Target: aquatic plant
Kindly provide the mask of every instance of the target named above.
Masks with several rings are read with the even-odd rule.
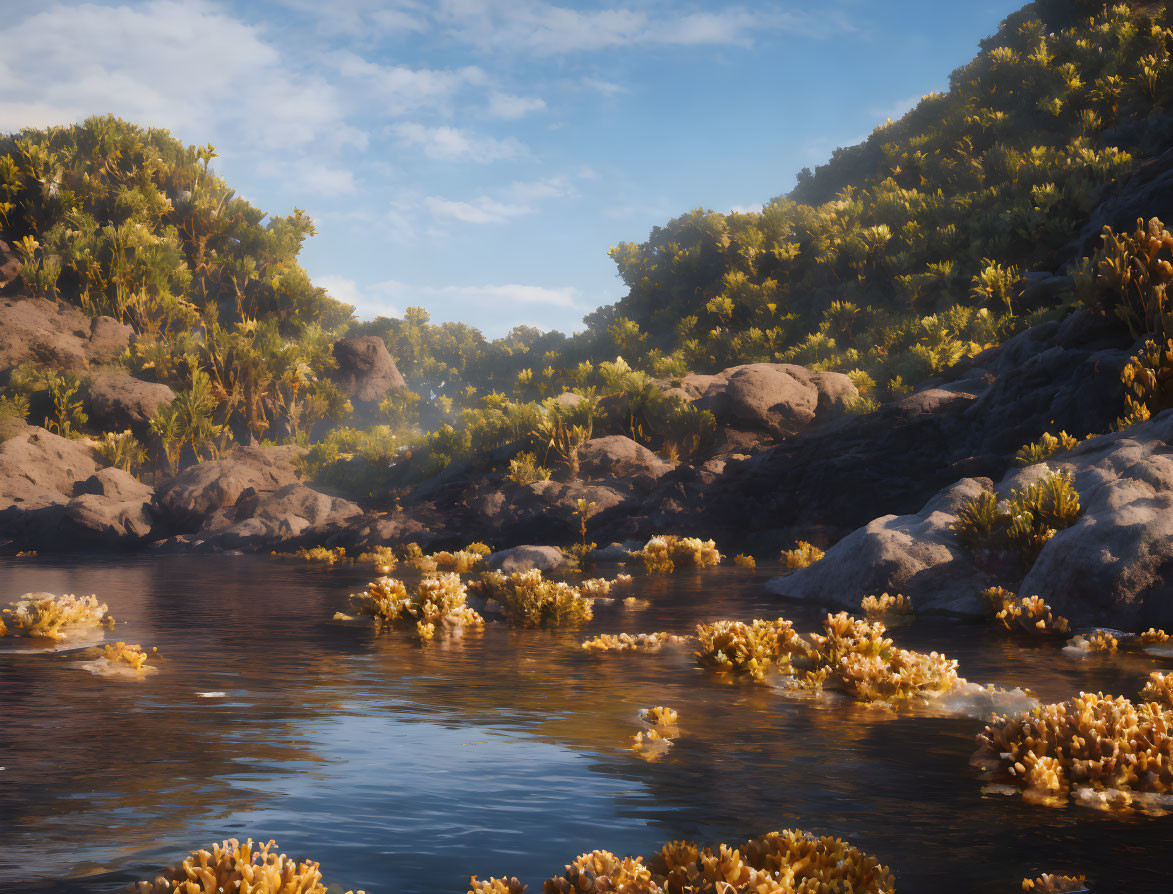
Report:
[[[317,562],[331,565],[346,559],[346,549],[342,547],[329,548],[320,546],[309,548],[301,548],[296,551],[295,556],[310,562]]]
[[[673,709],[662,706],[657,706],[650,708],[641,709],[639,713],[640,718],[645,722],[657,727],[673,728],[677,726],[678,718],[677,712]]]
[[[790,670],[792,656],[806,653],[806,644],[787,619],[780,618],[775,621],[756,620],[749,624],[743,622],[723,620],[697,626],[698,649],[694,654],[700,664],[722,672],[744,673],[758,680],[764,679],[766,671],[773,667],[785,672]]]
[[[1067,619],[1057,615],[1053,615],[1050,607],[1038,596],[1032,596],[1009,602],[995,616],[1008,630],[1047,635],[1059,635],[1068,633],[1069,625]]]
[[[437,568],[449,570],[458,573],[468,573],[474,570],[484,562],[487,554],[479,551],[461,550],[454,553],[446,551],[441,551],[433,554],[429,557]]]
[[[1119,644],[1117,638],[1107,631],[1097,630],[1089,634],[1078,634],[1069,641],[1068,646],[1090,652],[1117,652]]]
[[[638,732],[632,737],[631,749],[648,761],[654,761],[662,757],[673,744],[673,739],[665,735],[653,727],[652,729]]]
[[[466,552],[472,553],[487,557],[493,552],[489,545],[482,542],[477,541],[469,544],[465,549]]]
[[[633,634],[625,633],[615,634],[602,634],[587,640],[581,644],[581,648],[588,652],[658,652],[666,645],[672,645],[686,642],[691,638],[662,632]]]
[[[1028,801],[1060,807],[1071,798],[1084,805],[1105,809],[1121,809],[1134,806],[1144,810],[1158,809],[1159,797],[1173,790],[1173,707],[1153,701],[1136,704],[1123,697],[1112,698],[1101,693],[1083,693],[1064,702],[1040,706],[1023,716],[996,715],[977,738],[979,749],[972,761],[998,779],[1020,788]]]
[[[798,830],[785,830],[754,838],[735,848],[722,844],[716,852],[689,841],[670,841],[650,858],[628,857],[621,859],[611,852],[598,850],[580,855],[558,876],[545,881],[544,894],[590,894],[606,892],[633,894],[893,894],[896,883],[886,865],[838,838],[814,835]],[[520,894],[516,879],[492,879],[482,883],[473,878],[469,894]]]
[[[357,562],[374,564],[381,573],[386,574],[396,566],[398,559],[392,547],[386,546],[378,546],[361,553],[356,558]]]
[[[128,894],[219,894],[223,892],[237,892],[241,894],[327,894],[318,863],[310,861],[297,862],[283,854],[273,852],[277,846],[275,841],[257,845],[254,851],[252,838],[242,844],[236,839],[229,839],[211,847],[193,852],[168,872],[151,881],[140,881],[127,887]],[[360,891],[346,894],[364,894]]]
[[[137,644],[130,645],[121,640],[113,644],[106,644],[104,648],[104,658],[112,666],[125,665],[136,671],[147,669],[146,662],[150,656],[157,654],[157,648],[152,648],[150,655]]]
[[[522,894],[529,886],[521,883],[515,876],[507,879],[497,878],[490,878],[482,882],[474,875],[470,880],[470,889],[468,894]]]
[[[1147,702],[1154,702],[1173,708],[1173,674],[1168,674],[1157,672],[1150,673],[1144,686],[1140,693],[1141,699]]]
[[[999,586],[995,586],[986,589],[980,594],[990,616],[995,617],[1018,599],[1014,592]]]
[[[658,535],[653,537],[639,550],[630,552],[631,557],[641,559],[649,573],[671,573],[678,564],[703,569],[707,567],[719,565],[723,558],[713,540],[703,541],[698,538],[669,535]]]
[[[601,578],[590,578],[582,580],[577,586],[583,596],[590,598],[604,598],[609,596],[615,587],[625,585],[618,577],[612,580]],[[626,576],[628,584],[631,580],[630,576]]]
[[[911,600],[899,593],[894,597],[885,592],[878,597],[870,595],[865,597],[861,603],[861,609],[870,617],[876,617],[889,614],[912,615],[913,611]]]
[[[1032,565],[1040,550],[1057,532],[1074,525],[1082,511],[1071,473],[1048,471],[1021,491],[1012,490],[1006,499],[1000,501],[993,492],[986,491],[962,504],[953,527],[963,546],[980,554],[1015,553],[1026,568]]]
[[[1170,637],[1163,629],[1149,628],[1149,629],[1137,635],[1136,639],[1138,643],[1147,645],[1150,644],[1161,644],[1168,641]]]
[[[39,554],[37,550],[27,550],[23,551],[16,552],[16,558],[22,558],[35,557]]]
[[[1022,879],[1022,891],[1036,891],[1040,894],[1065,894],[1086,891],[1086,876],[1070,876],[1045,873],[1034,879]]]
[[[742,554],[738,554],[733,557],[734,564],[741,567],[754,568],[756,567],[756,562],[753,556]]]
[[[794,569],[804,568],[822,559],[825,555],[824,551],[806,541],[799,541],[793,549],[782,551],[780,558],[787,568]]]
[[[1027,466],[1043,462],[1049,458],[1057,452],[1070,450],[1079,444],[1079,439],[1067,434],[1064,430],[1055,436],[1045,432],[1038,441],[1023,446],[1016,454],[1016,461],[1023,466]]]
[[[114,622],[108,615],[108,606],[97,601],[96,596],[78,597],[71,594],[56,596],[46,593],[35,593],[26,595],[0,612],[0,635],[63,639],[76,630],[103,626],[112,627]]]
[[[538,568],[523,572],[514,572],[507,576],[499,572],[490,572],[484,575],[483,580],[488,596],[500,603],[511,623],[526,627],[549,626],[571,626],[588,621],[593,617],[593,600],[583,595],[579,589],[565,582],[546,580]]]
[[[484,621],[481,615],[467,605],[467,588],[457,573],[445,573],[423,578],[417,585],[413,594],[409,595],[405,584],[397,579],[384,577],[368,584],[366,591],[350,595],[351,606],[357,614],[372,617],[379,626],[401,627],[411,625],[420,641],[427,642],[434,637],[437,627],[452,632],[483,628]]]

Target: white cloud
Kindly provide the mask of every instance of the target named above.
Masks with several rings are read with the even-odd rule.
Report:
[[[488,114],[493,117],[510,120],[521,118],[532,112],[544,110],[547,104],[543,99],[534,97],[524,97],[496,91],[489,95]]]
[[[403,65],[385,65],[373,62],[353,52],[345,51],[333,57],[339,75],[363,87],[366,101],[375,111],[388,116],[398,116],[421,109],[450,114],[454,101],[463,89],[471,87],[482,87],[488,83],[488,77],[482,69],[476,66],[468,66],[452,69],[411,68]]]
[[[581,85],[588,89],[599,93],[605,96],[613,96],[628,92],[628,88],[620,84],[602,79],[589,77],[581,80]]]
[[[517,158],[527,154],[527,147],[514,137],[500,139],[475,133],[468,130],[449,126],[429,126],[416,122],[408,122],[394,126],[392,130],[401,146],[420,149],[426,156],[438,160],[465,160],[485,163],[500,160]]]
[[[400,298],[412,297],[413,302],[441,299],[482,306],[489,305],[495,310],[505,310],[518,305],[575,309],[579,291],[572,286],[550,287],[523,284],[481,285],[452,285],[440,286],[416,285],[390,280],[379,284],[379,288],[391,297]]]
[[[365,287],[360,285],[353,279],[339,275],[322,275],[313,277],[315,284],[327,290],[331,297],[355,307],[357,316],[366,320],[379,316],[400,316],[401,312],[391,301],[390,294],[396,284],[392,282],[377,283]]]
[[[455,201],[435,196],[430,196],[425,199],[425,206],[434,218],[450,219],[465,223],[476,224],[500,223],[528,213],[532,210],[525,205],[507,204],[495,201],[485,196],[481,196],[471,201]]]

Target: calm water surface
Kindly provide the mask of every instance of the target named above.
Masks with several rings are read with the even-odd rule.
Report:
[[[788,616],[804,631],[816,628],[820,613],[762,593],[761,583],[777,569],[724,569],[635,582],[646,607],[600,606],[590,627],[574,632],[517,631],[494,623],[481,635],[420,649],[404,636],[333,624],[329,619],[371,575],[362,566],[323,568],[257,556],[5,560],[0,567],[0,603],[30,591],[97,593],[119,623],[106,637],[159,647],[159,673],[137,682],[87,674],[68,654],[33,653],[9,638],[0,648],[0,891],[105,892],[156,873],[192,849],[226,837],[276,838],[284,852],[321,861],[327,881],[377,894],[466,890],[469,875],[517,875],[536,889],[577,854],[595,848],[647,856],[671,837],[734,843],[769,830],[792,827],[843,836],[892,867],[901,892],[1016,891],[1021,877],[1047,871],[1087,873],[1097,891],[1168,892],[1173,818],[1120,818],[1086,810],[1033,807],[1016,798],[985,796],[968,763],[981,722],[973,717],[904,716],[829,699],[800,702],[761,685],[731,684],[695,668],[686,650],[653,656],[591,657],[576,648],[585,635],[601,632],[690,631],[698,620]],[[1146,658],[1073,660],[1053,647],[1010,642],[979,627],[941,620],[920,620],[891,633],[900,646],[947,651],[970,681],[1029,687],[1049,701],[1090,689],[1135,695],[1149,671],[1168,668]],[[662,703],[678,709],[683,735],[663,760],[647,764],[628,749],[639,708]]]

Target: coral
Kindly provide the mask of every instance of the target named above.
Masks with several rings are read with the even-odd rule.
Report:
[[[277,843],[258,844],[254,851],[252,838],[241,844],[237,839],[230,839],[212,846],[211,851],[204,849],[193,852],[169,872],[156,878],[153,882],[141,881],[127,887],[128,894],[217,894],[221,892],[238,892],[242,894],[326,894],[327,888],[322,882],[319,864],[311,861],[297,862],[283,854],[273,853]]]
[[[379,546],[359,554],[356,560],[362,563],[370,563],[375,565],[379,572],[385,574],[394,569],[399,560],[390,546]]]
[[[129,645],[121,640],[104,646],[104,659],[112,666],[123,664],[137,671],[150,668],[146,664],[147,659],[157,653],[157,649],[152,648],[150,655],[142,650],[141,645]]]
[[[512,623],[525,627],[548,626],[569,626],[589,621],[593,616],[593,599],[584,596],[579,589],[564,582],[545,580],[539,568],[524,572],[514,572],[507,577],[498,571],[484,574],[483,580],[489,597],[500,603]]]
[[[678,718],[677,712],[673,709],[662,706],[657,706],[652,708],[641,709],[640,714],[640,718],[645,722],[653,726],[659,727],[673,728],[677,726]]]
[[[755,620],[750,624],[734,621],[721,621],[697,626],[699,649],[694,653],[699,663],[718,671],[744,673],[760,681],[770,667],[776,667],[784,672],[789,670],[791,656],[806,653],[806,644],[788,620],[780,618],[775,621]]]
[[[1076,877],[1045,873],[1034,879],[1022,879],[1022,891],[1037,891],[1041,894],[1067,894],[1067,892],[1081,892],[1087,890],[1085,886],[1086,877],[1082,875]]]
[[[430,558],[438,568],[453,571],[457,573],[468,573],[474,570],[484,562],[487,554],[479,551],[461,550],[455,553],[443,551],[432,554]]]
[[[108,606],[97,601],[96,596],[78,597],[71,594],[56,596],[46,593],[27,595],[0,612],[0,635],[8,634],[29,637],[44,637],[54,639],[64,639],[74,630],[113,625],[113,619],[108,616]]]
[[[312,562],[318,562],[332,565],[347,558],[345,547],[329,548],[318,546],[311,548],[301,548],[294,554],[298,557]]]
[[[716,852],[685,841],[671,841],[646,861],[643,857],[619,858],[611,852],[598,850],[579,856],[558,876],[545,881],[544,894],[602,894],[607,891],[622,894],[811,894],[892,894],[895,882],[887,867],[840,839],[828,836],[820,837],[797,830],[783,830],[753,839],[736,848],[721,844]],[[492,879],[481,883],[474,877],[469,894],[521,894],[516,879]]]
[[[1169,707],[1173,707],[1173,674],[1166,674],[1158,672],[1151,672],[1140,694],[1141,699],[1147,702],[1153,702]]]
[[[698,538],[680,537],[673,535],[659,535],[650,539],[641,550],[631,552],[631,557],[643,559],[646,570],[652,573],[671,573],[677,564],[702,569],[720,564],[722,557],[713,540],[703,541]]]
[[[1027,466],[1043,462],[1057,452],[1070,450],[1079,444],[1079,439],[1067,434],[1065,431],[1061,431],[1057,437],[1045,432],[1038,441],[1023,446],[1016,454],[1016,461],[1023,466]]]
[[[515,876],[507,879],[490,878],[482,882],[474,875],[470,880],[470,888],[468,894],[521,894],[529,887],[520,882]]]
[[[884,592],[880,597],[870,596],[865,597],[861,603],[861,609],[870,617],[882,616],[888,614],[912,615],[913,611],[911,600],[901,594],[894,597]]]
[[[995,778],[1019,786],[1030,801],[1057,806],[1067,803],[1069,795],[1083,804],[1111,809],[1148,805],[1141,793],[1169,794],[1173,789],[1173,708],[1153,701],[1136,704],[1123,697],[1111,698],[1101,694],[1083,693],[1062,703],[1040,706],[1024,716],[996,715],[977,738],[979,749],[973,761],[993,773]]]
[[[1106,631],[1098,630],[1090,634],[1084,635],[1077,635],[1070,640],[1068,645],[1075,648],[1091,652],[1114,652],[1118,650],[1119,643],[1116,637]]]
[[[986,589],[980,594],[987,607],[990,616],[995,617],[1018,599],[1014,592],[998,586],[994,586]]]
[[[994,616],[1009,630],[1048,635],[1067,634],[1069,627],[1067,619],[1057,615],[1053,615],[1049,606],[1039,596],[1023,597],[1016,602],[1010,602]]]
[[[483,628],[484,620],[477,612],[466,605],[467,588],[457,573],[446,573],[423,578],[417,586],[414,594],[409,597],[405,584],[397,579],[384,577],[368,584],[366,592],[350,595],[351,604],[356,613],[374,618],[377,625],[396,627],[411,624],[421,642],[427,642],[434,638],[437,628],[451,632]]]
[[[1161,644],[1166,642],[1170,639],[1169,635],[1161,629],[1149,628],[1148,630],[1138,634],[1136,638],[1138,643],[1145,645],[1154,644]]]
[[[756,562],[753,556],[742,554],[736,554],[733,559],[735,565],[743,567],[752,568],[756,568]]]
[[[621,633],[617,635],[603,634],[587,640],[580,645],[582,649],[589,652],[605,652],[609,651],[626,652],[658,652],[666,645],[688,642],[688,637],[673,635],[665,632],[633,634]]]
[[[787,568],[796,569],[804,568],[824,558],[824,551],[805,541],[799,541],[794,549],[782,551],[780,558]]]

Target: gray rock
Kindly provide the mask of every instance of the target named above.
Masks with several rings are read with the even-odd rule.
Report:
[[[24,361],[33,361],[53,368],[81,372],[92,364],[111,357],[125,349],[130,343],[133,332],[132,328],[107,317],[91,318],[71,305],[42,298],[16,296],[0,297],[0,371],[11,369]]]
[[[106,372],[95,375],[90,386],[87,407],[90,422],[105,431],[144,430],[151,416],[159,406],[169,404],[177,397],[172,389],[164,384],[147,382],[121,372]]]
[[[256,549],[269,547],[294,538],[313,539],[314,532],[325,532],[333,526],[343,524],[362,515],[362,509],[354,502],[322,493],[302,484],[288,484],[274,492],[262,493],[251,487],[245,490],[233,505],[220,508],[207,519],[199,533],[200,541],[220,549]]]
[[[396,366],[382,339],[376,336],[358,336],[340,339],[334,346],[334,353],[338,366],[332,377],[342,392],[353,400],[361,403],[376,404],[384,399],[392,390],[405,387],[406,383]]]
[[[918,612],[976,615],[983,611],[979,594],[989,583],[975,570],[972,557],[961,547],[952,528],[961,501],[977,496],[990,482],[966,478],[938,493],[915,515],[881,517],[846,536],[827,551],[824,559],[793,574],[768,581],[767,590],[786,597],[812,601],[832,607],[858,611],[864,596],[901,593],[910,598]]]
[[[590,440],[579,449],[580,470],[587,478],[624,478],[637,475],[647,475],[657,479],[670,471],[673,467],[650,450],[632,439],[621,435],[613,435]]]
[[[101,468],[91,442],[60,437],[38,427],[30,426],[25,432],[0,443],[0,507],[16,505],[28,509],[38,508],[56,503],[64,503],[73,496],[75,483],[93,475]]]
[[[172,480],[159,489],[157,500],[164,519],[178,530],[190,533],[199,529],[216,510],[233,504],[249,487],[258,493],[270,493],[297,482],[299,476],[293,462],[300,452],[298,448],[289,446],[273,447],[242,446],[235,448],[217,460],[203,462],[184,470]]]
[[[547,572],[568,566],[571,562],[559,547],[551,546],[542,546],[524,545],[493,553],[488,558],[489,567],[507,574],[535,569]]]
[[[121,470],[109,468],[102,470],[77,486],[78,494],[65,505],[63,523],[66,536],[91,544],[128,546],[142,542],[152,534],[153,519],[150,511],[154,489]]]

